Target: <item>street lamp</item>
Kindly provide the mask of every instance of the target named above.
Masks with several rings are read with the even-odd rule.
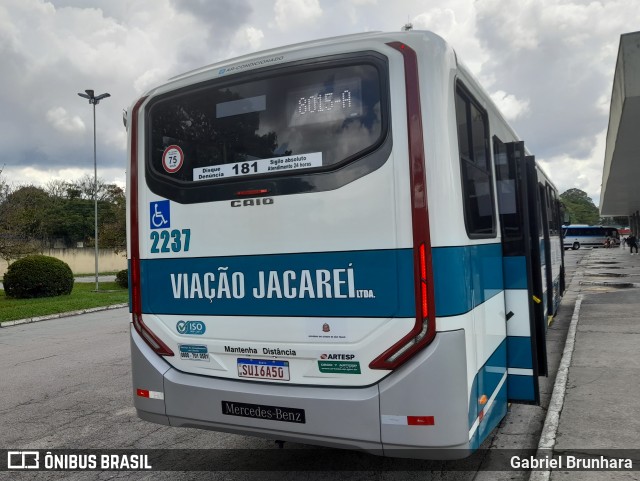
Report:
[[[104,93],[97,96],[94,95],[94,90],[85,90],[85,93],[78,93],[79,96],[88,99],[89,103],[93,105],[93,136],[94,172],[94,221],[95,219],[94,230],[95,256],[95,288],[97,292],[99,290],[98,271],[98,214],[97,191],[97,171],[96,148],[96,121],[95,106],[104,98],[110,97],[110,93]]]

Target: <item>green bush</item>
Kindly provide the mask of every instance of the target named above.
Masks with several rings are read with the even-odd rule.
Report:
[[[118,272],[117,271],[115,282],[120,286],[124,288],[128,288],[128,269],[125,269]]]
[[[8,268],[3,281],[6,296],[16,298],[31,298],[50,297],[70,294],[73,288],[74,278],[71,269],[65,262],[52,257],[41,255],[30,255],[13,262]]]

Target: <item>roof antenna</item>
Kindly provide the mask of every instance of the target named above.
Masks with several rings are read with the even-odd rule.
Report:
[[[408,20],[406,24],[400,29],[403,31],[409,31],[413,29],[413,25],[410,20],[410,16],[408,14]]]

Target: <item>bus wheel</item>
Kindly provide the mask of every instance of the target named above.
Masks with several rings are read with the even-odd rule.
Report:
[[[580,244],[578,242],[574,242],[572,248],[572,250],[578,250],[580,248]]]

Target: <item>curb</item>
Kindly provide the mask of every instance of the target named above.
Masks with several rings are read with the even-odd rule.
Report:
[[[584,257],[580,262],[580,268],[576,270],[567,292],[577,286],[576,299],[572,316],[568,329],[565,345],[556,376],[552,393],[536,452],[536,459],[546,458],[546,453],[552,453],[556,443],[557,433],[561,413],[564,403],[569,370],[575,345],[575,340],[583,296],[579,287],[583,285],[584,272],[583,267],[587,261]],[[551,469],[530,471],[529,481],[549,481],[551,473]]]
[[[78,315],[120,308],[128,307],[128,302],[123,304],[118,304],[107,306],[97,307],[74,311],[60,313],[18,320],[0,322],[0,328],[19,325],[26,324],[65,317]]]
[[[566,391],[569,369],[575,344],[575,340],[581,305],[583,298],[581,294],[577,297],[567,336],[563,353],[557,373],[551,398],[544,424],[537,448],[536,458],[540,459],[546,456],[541,455],[543,451],[552,453],[556,442],[557,432],[559,425],[560,415],[563,407]],[[549,480],[551,471],[547,469],[548,470],[532,471],[528,481],[544,481]]]

